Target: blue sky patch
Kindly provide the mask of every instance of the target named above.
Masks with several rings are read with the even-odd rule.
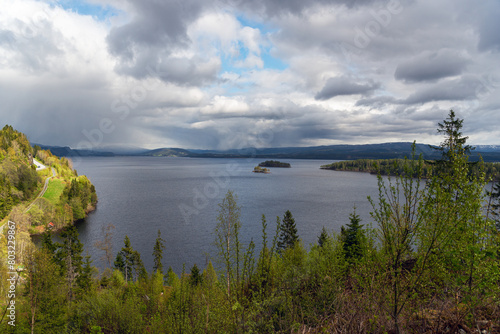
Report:
[[[57,3],[64,9],[73,11],[81,15],[89,15],[96,18],[100,21],[104,21],[113,16],[117,15],[118,11],[114,8],[110,6],[101,6],[96,4],[88,3],[87,1],[71,0],[61,0]]]
[[[249,51],[241,41],[238,44],[239,53],[238,57],[232,57],[228,55],[223,55],[221,60],[222,64],[221,73],[230,72],[240,74],[252,69],[237,67],[237,63],[242,62],[249,56]],[[260,45],[260,56],[264,64],[264,69],[283,70],[289,66],[284,61],[271,55],[271,50],[273,47],[269,42],[268,45]],[[250,27],[259,30],[263,36],[273,33],[275,30],[260,22],[254,21],[242,16],[238,16],[237,20],[244,26]]]

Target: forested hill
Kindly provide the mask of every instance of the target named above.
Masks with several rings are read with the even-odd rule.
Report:
[[[12,207],[24,200],[30,199],[37,189],[41,182],[41,178],[37,173],[35,169],[31,168],[31,157],[33,150],[28,140],[25,135],[16,131],[11,126],[5,126],[0,132],[0,219],[3,219],[10,211]]]
[[[58,156],[112,156],[116,155],[137,156],[180,157],[215,158],[239,158],[276,159],[313,159],[336,160],[371,159],[400,159],[411,156],[411,142],[394,142],[392,143],[349,145],[336,145],[305,147],[249,148],[222,150],[206,150],[171,148],[162,148],[151,150],[139,150],[135,148],[126,149],[122,148],[117,152],[112,149],[102,150],[77,150],[65,147],[41,146],[45,149],[49,149]],[[470,161],[477,161],[480,154],[484,161],[500,161],[500,147],[493,145],[480,145],[471,153]],[[439,153],[426,144],[416,144],[416,154],[422,153],[424,159],[432,160],[439,158]]]
[[[66,158],[58,158],[49,151],[41,150],[38,146],[32,147],[27,137],[22,133],[15,130],[10,126],[6,125],[0,132],[0,215],[1,225],[5,224],[6,218],[17,223],[19,231],[33,233],[41,232],[50,223],[53,228],[58,229],[76,220],[84,218],[87,212],[91,211],[96,204],[97,198],[94,186],[85,176],[78,176],[76,171],[72,169],[71,161]],[[33,161],[33,157],[47,168],[37,171]]]

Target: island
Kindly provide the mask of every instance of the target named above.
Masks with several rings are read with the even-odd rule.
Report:
[[[290,163],[288,163],[277,161],[272,160],[268,160],[264,162],[262,162],[258,165],[261,167],[274,167],[285,168],[289,168],[291,167]]]
[[[255,173],[262,173],[269,174],[270,172],[271,171],[267,168],[263,168],[259,166],[256,166],[253,171]]]

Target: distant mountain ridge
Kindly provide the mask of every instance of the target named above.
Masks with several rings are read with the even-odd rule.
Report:
[[[402,158],[411,156],[411,142],[393,142],[391,143],[351,145],[345,144],[339,145],[301,147],[255,148],[232,149],[228,150],[207,150],[172,148],[162,148],[150,150],[135,148],[128,150],[121,146],[119,151],[87,150],[78,150],[65,147],[38,145],[45,149],[50,149],[53,154],[60,156],[141,156],[176,157],[219,158],[241,158],[304,159],[341,160],[368,159],[385,159]],[[474,161],[479,159],[480,154],[485,161],[500,161],[500,145],[478,145],[469,158]],[[425,144],[416,144],[416,155],[422,154],[425,159],[436,159],[440,158],[440,152]]]

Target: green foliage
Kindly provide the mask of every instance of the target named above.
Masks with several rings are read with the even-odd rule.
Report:
[[[43,197],[44,198],[48,199],[53,205],[55,205],[59,204],[60,199],[62,194],[63,194],[65,187],[66,186],[64,181],[60,179],[51,179],[49,183],[48,187]]]
[[[297,229],[295,223],[295,221],[290,211],[288,209],[284,215],[282,222],[280,225],[280,234],[278,244],[278,249],[280,252],[286,249],[294,246],[298,241]]]
[[[60,199],[62,203],[68,203],[72,210],[72,220],[74,221],[79,220],[85,218],[87,212],[91,210],[95,206],[97,202],[97,196],[95,190],[95,188],[88,179],[84,176],[79,176],[72,179],[66,186],[62,194]]]
[[[50,176],[52,178],[42,199],[38,199],[35,206],[30,209],[30,218],[22,223],[22,228],[28,230],[32,226],[44,225],[52,221],[55,225],[56,229],[60,229],[73,221],[84,218],[86,214],[95,207],[97,200],[95,188],[86,177],[76,177],[76,172],[72,168],[71,161],[66,158],[57,158],[48,151],[42,150],[38,147],[32,148],[26,136],[9,126],[5,126],[0,132],[0,219],[6,217],[15,207],[26,205],[33,201],[43,186],[43,180]],[[33,162],[34,156],[49,168],[37,172]],[[52,177],[53,169],[56,173],[56,178]],[[44,204],[43,200],[48,200]]]
[[[158,232],[154,247],[153,253],[154,261],[153,272],[158,272],[162,274],[163,274],[163,266],[162,262],[163,254],[163,249],[165,249],[165,240],[161,238],[161,232],[159,229]]]
[[[355,207],[353,212],[350,216],[350,223],[347,224],[345,229],[342,225],[341,229],[341,233],[340,237],[342,242],[344,253],[345,258],[351,260],[355,260],[361,258],[363,254],[363,249],[365,242],[365,236],[363,228],[363,225],[360,224],[361,220],[359,216],[356,214]]]
[[[191,270],[190,279],[191,285],[196,286],[202,283],[203,278],[201,274],[199,269],[196,264],[194,264]]]
[[[230,295],[231,291],[231,282],[234,280],[239,281],[240,254],[241,248],[238,239],[239,231],[241,227],[240,214],[241,216],[241,209],[237,204],[237,198],[231,190],[229,190],[223,200],[219,205],[219,214],[217,218],[217,224],[215,230],[215,243],[219,253],[219,262],[224,269],[226,277],[227,294]]]
[[[323,226],[321,233],[318,238],[318,244],[321,248],[322,247],[327,243],[329,238],[326,228]]]
[[[405,168],[405,164],[409,163],[409,159],[359,159],[357,160],[348,160],[336,162],[321,166],[322,169],[341,171],[348,171],[361,172],[391,176],[403,175]],[[422,163],[421,178],[430,179],[437,170],[436,162],[431,160],[427,160]],[[493,177],[500,174],[500,163],[496,162],[484,162],[484,171],[487,177]],[[478,166],[471,164],[471,169],[470,173],[479,173]],[[414,177],[418,177],[415,174]]]
[[[363,226],[355,210],[350,216],[350,222],[337,234],[329,235],[324,227],[316,244],[307,249],[300,242],[292,215],[288,210],[281,221],[278,216],[272,240],[268,237],[266,216],[262,215],[262,243],[258,253],[252,240],[245,250],[239,239],[241,209],[233,192],[229,191],[220,205],[215,237],[220,263],[220,281],[211,261],[203,271],[195,264],[187,275],[183,269],[179,277],[170,266],[165,277],[161,273],[161,257],[164,246],[159,231],[153,253],[156,272],[148,277],[138,253],[133,249],[129,237],[125,237],[124,246],[116,256],[114,272],[104,273],[100,280],[95,277],[90,258],[81,256],[81,245],[75,230],[67,229],[61,235],[62,243],[54,243],[48,233],[43,235],[40,249],[27,252],[25,278],[18,306],[22,315],[17,332],[56,333],[328,333],[452,333],[468,327],[490,333],[500,326],[498,304],[500,274],[498,233],[491,218],[498,202],[498,183],[491,189],[489,207],[484,209],[486,180],[483,164],[479,161],[473,174],[466,153],[466,142],[460,131],[462,124],[452,113],[439,129],[444,135],[442,161],[437,162],[432,177],[424,179],[424,161],[414,155],[393,167],[396,177],[378,177],[379,195],[372,200],[374,228]],[[76,180],[68,189],[66,196],[75,202],[85,196]]]
[[[271,160],[267,160],[264,162],[259,163],[259,166],[262,167],[274,167],[289,168],[291,167],[290,163],[288,163],[277,161]]]
[[[134,281],[139,279],[143,279],[147,278],[147,273],[144,266],[139,253],[132,248],[130,240],[128,236],[125,236],[124,241],[124,246],[121,250],[117,255],[114,263],[115,269],[119,270],[124,276],[126,281]]]
[[[3,219],[11,210],[16,205],[23,201],[29,200],[35,193],[38,189],[41,183],[41,179],[35,170],[30,167],[30,158],[32,155],[32,149],[26,136],[20,132],[16,131],[10,126],[6,125],[0,132],[0,219]]]
[[[487,192],[488,198],[489,196],[488,207],[488,214],[491,215],[491,219],[494,220],[496,227],[497,231],[500,232],[500,178],[494,181],[496,181],[497,182],[492,182],[491,190]]]
[[[26,311],[28,316],[30,329],[36,333],[55,332],[64,332],[67,320],[66,288],[58,266],[53,260],[50,254],[43,251],[43,249],[29,250],[24,262],[26,269],[26,283],[22,293],[26,301]]]

